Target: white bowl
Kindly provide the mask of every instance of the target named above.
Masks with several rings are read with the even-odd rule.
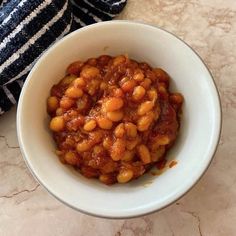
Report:
[[[220,135],[221,125],[221,111],[219,97],[212,76],[198,55],[185,43],[173,35],[159,28],[139,23],[123,21],[114,21],[110,22],[100,23],[85,27],[70,34],[51,47],[38,61],[30,73],[25,83],[19,100],[17,116],[17,125],[18,137],[22,153],[29,168],[40,183],[55,197],[73,208],[92,215],[113,218],[124,218],[138,216],[158,210],[170,204],[182,196],[197,182],[209,165],[217,146]],[[183,117],[181,124],[180,134],[175,145],[169,154],[169,158],[176,159],[178,163],[175,167],[169,169],[159,176],[153,176],[148,173],[137,180],[123,185],[119,184],[108,186],[101,184],[96,180],[87,179],[68,166],[62,164],[54,153],[55,147],[48,125],[49,118],[46,111],[46,100],[49,95],[50,88],[62,78],[69,63],[79,59],[84,60],[90,57],[94,57],[104,54],[117,55],[126,53],[135,60],[148,62],[155,67],[160,67],[167,71],[172,78],[172,90],[180,92],[184,95],[185,101],[183,107]]]

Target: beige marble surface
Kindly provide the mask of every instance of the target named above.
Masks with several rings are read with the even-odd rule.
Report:
[[[50,195],[35,181],[26,167],[19,150],[16,136],[15,115],[15,108],[0,118],[0,236],[41,235],[47,236],[58,235],[68,236],[72,235],[85,236],[154,236],[236,236],[236,127],[235,123],[236,119],[236,0],[130,0],[124,12],[118,18],[136,20],[153,24],[164,28],[178,35],[193,47],[203,58],[212,72],[221,94],[223,113],[223,129],[221,141],[213,162],[207,172],[197,185],[186,195],[176,203],[161,211],[144,217],[127,220],[113,220],[101,219],[85,215],[75,211],[65,206]]]

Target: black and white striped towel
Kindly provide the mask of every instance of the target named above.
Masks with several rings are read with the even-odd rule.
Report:
[[[123,10],[127,0],[0,0],[0,115],[11,108],[18,100],[22,86],[31,68],[43,52],[51,45],[71,31],[96,22],[110,20]]]

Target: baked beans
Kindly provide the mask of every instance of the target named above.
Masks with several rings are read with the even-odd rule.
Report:
[[[51,118],[49,126],[57,146],[56,152],[62,162],[75,167],[83,175],[89,178],[98,178],[101,182],[109,185],[116,183],[126,183],[141,176],[153,166],[163,163],[167,152],[173,144],[177,136],[180,124],[180,116],[183,97],[180,93],[171,93],[169,89],[170,77],[162,68],[153,68],[146,63],[140,63],[123,55],[112,57],[105,54],[97,58],[91,58],[84,62],[80,61],[74,62],[68,66],[65,77],[51,88],[51,94],[47,101],[47,110]]]

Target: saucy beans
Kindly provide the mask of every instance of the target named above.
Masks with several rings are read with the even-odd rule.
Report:
[[[141,176],[153,166],[162,163],[165,159],[166,152],[170,149],[176,139],[180,124],[180,116],[183,97],[180,93],[172,93],[168,90],[170,81],[169,75],[160,68],[152,68],[146,63],[140,63],[122,55],[115,57],[103,55],[97,58],[91,58],[84,62],[80,61],[74,62],[68,66],[65,77],[57,84],[51,88],[51,93],[47,101],[47,110],[51,118],[49,126],[57,146],[56,152],[62,162],[72,166],[87,178],[98,178],[103,184],[126,183]]]

